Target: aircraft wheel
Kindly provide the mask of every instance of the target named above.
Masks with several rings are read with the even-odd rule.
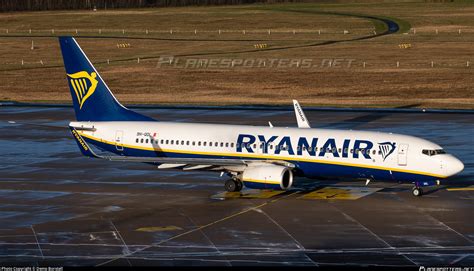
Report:
[[[412,194],[417,197],[421,196],[423,193],[422,189],[417,187],[414,187],[412,191]]]
[[[237,180],[236,181],[236,185],[237,183],[236,190],[237,191],[241,191],[243,187],[243,183],[241,181]]]
[[[237,191],[238,184],[235,180],[231,179],[230,179],[225,182],[225,187],[226,191],[230,192],[234,192]]]

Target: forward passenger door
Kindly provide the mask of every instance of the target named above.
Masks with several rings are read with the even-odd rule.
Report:
[[[398,152],[398,165],[401,166],[406,166],[407,164],[407,160],[408,144],[405,144],[403,143],[399,145]]]

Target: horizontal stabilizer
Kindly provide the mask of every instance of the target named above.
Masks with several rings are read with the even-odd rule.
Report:
[[[79,148],[83,155],[94,158],[98,158],[98,157],[92,150],[82,137],[83,136],[80,136],[76,129],[74,127],[70,127],[71,131],[72,134]]]

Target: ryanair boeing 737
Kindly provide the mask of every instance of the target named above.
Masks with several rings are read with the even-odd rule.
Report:
[[[421,138],[406,135],[365,131],[355,131],[311,128],[299,104],[293,101],[299,128],[264,127],[237,125],[162,122],[129,110],[119,103],[73,37],[60,37],[59,40],[77,121],[73,121],[69,125],[72,133],[82,153],[89,157],[120,161],[142,162],[154,165],[160,169],[205,170],[226,173],[229,177],[224,184],[226,191],[239,191],[245,186],[249,188],[287,190],[293,186],[294,177],[351,179],[377,180],[408,182],[414,183],[413,195],[419,196],[423,193],[421,187],[439,184],[439,181],[462,171],[464,167],[463,163],[452,155],[446,153],[441,146]],[[112,154],[105,156],[96,154],[90,145]]]

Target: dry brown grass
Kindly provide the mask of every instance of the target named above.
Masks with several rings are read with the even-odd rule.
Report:
[[[288,104],[295,98],[307,105],[354,106],[398,106],[415,105],[421,107],[452,108],[474,108],[473,50],[474,34],[473,7],[452,3],[434,4],[400,3],[396,4],[311,5],[295,5],[296,8],[339,11],[396,17],[410,22],[417,30],[417,34],[385,36],[370,40],[340,43],[324,46],[284,50],[237,53],[252,50],[255,43],[266,43],[271,48],[321,42],[325,40],[340,40],[363,35],[373,30],[372,24],[364,19],[264,10],[259,6],[199,8],[174,8],[90,13],[79,12],[0,14],[0,24],[11,31],[24,31],[32,27],[37,30],[56,27],[94,31],[106,25],[118,29],[145,29],[144,25],[152,25],[151,29],[176,29],[189,32],[173,33],[151,33],[146,37],[165,38],[216,39],[221,41],[186,41],[138,40],[122,38],[106,39],[77,39],[92,61],[112,61],[111,65],[99,64],[98,70],[119,99],[125,103],[150,103],[235,104]],[[70,98],[57,40],[52,38],[28,38],[9,37],[0,39],[0,100],[69,102]],[[201,56],[215,58],[312,59],[313,63],[319,63],[324,59],[353,59],[352,67],[298,68],[242,68],[208,68],[156,67],[157,59],[143,59],[163,55],[187,55],[209,53],[225,53],[221,55]],[[240,30],[264,30],[268,28],[290,32],[269,35],[265,33],[225,33],[207,32],[194,35],[194,29],[212,31],[219,29]],[[316,28],[325,30],[325,34],[309,33],[291,34],[292,29],[307,30]],[[117,50],[116,43],[131,43],[131,48]],[[411,43],[411,49],[399,49],[399,43]],[[134,60],[119,62],[113,60],[134,59],[141,57],[140,65]],[[352,32],[346,36],[340,32],[347,28]],[[40,59],[46,66],[57,66],[49,68],[40,67]],[[37,48],[29,50],[33,39]],[[433,21],[428,17],[443,14]],[[130,33],[131,36],[146,36],[138,33]],[[24,67],[20,65],[22,58],[26,61]],[[456,32],[460,27],[463,31],[461,35]],[[256,41],[244,41],[240,39],[253,39]],[[466,60],[472,63],[466,68]],[[433,34],[436,28],[440,34]],[[398,60],[401,67],[395,67]],[[436,66],[429,66],[432,60]]]

